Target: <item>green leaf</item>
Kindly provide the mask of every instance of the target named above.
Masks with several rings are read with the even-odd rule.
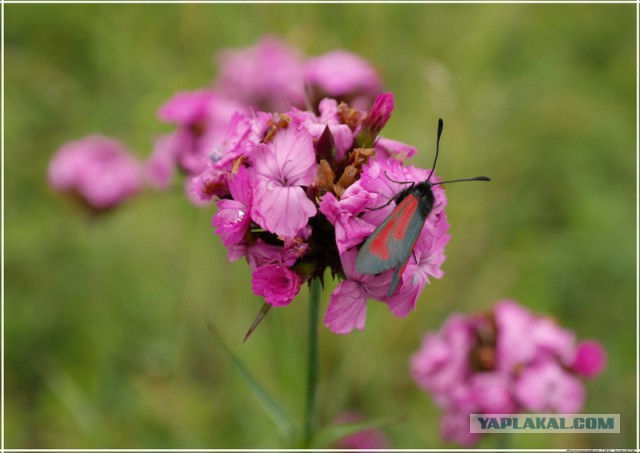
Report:
[[[333,445],[339,440],[343,438],[359,432],[391,426],[404,421],[404,417],[398,416],[394,416],[358,422],[332,425],[326,427],[318,433],[315,444],[323,447]]]
[[[247,384],[254,396],[270,418],[272,419],[288,442],[291,443],[297,434],[295,425],[291,419],[281,406],[274,399],[257,381],[236,355],[231,351],[213,325],[208,324],[208,328],[235,368]]]

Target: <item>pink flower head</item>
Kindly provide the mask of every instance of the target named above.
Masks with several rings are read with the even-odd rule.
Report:
[[[304,75],[305,83],[318,93],[318,97],[334,97],[352,103],[359,108],[368,108],[367,103],[382,90],[382,83],[376,71],[368,62],[358,55],[342,50],[336,50],[308,60],[304,67]]]
[[[606,351],[600,343],[592,340],[585,340],[578,344],[575,358],[571,367],[572,371],[581,376],[592,378],[600,374],[606,366]]]
[[[252,275],[252,289],[255,294],[264,297],[266,302],[274,306],[285,306],[289,304],[299,292],[302,279],[297,273],[282,265],[276,264],[269,264],[257,268]]]
[[[604,351],[598,343],[590,341],[580,343],[576,353],[573,332],[562,328],[548,318],[536,315],[514,301],[505,300],[496,304],[492,312],[465,316],[454,314],[445,323],[440,332],[426,334],[421,348],[411,359],[412,375],[417,384],[431,394],[435,402],[444,412],[441,426],[443,439],[466,446],[472,445],[480,439],[480,435],[469,435],[469,413],[518,413],[524,411],[570,413],[581,412],[586,396],[585,389],[578,377],[603,369]],[[566,363],[569,357],[573,358],[573,366]]]
[[[343,280],[332,294],[325,318],[325,325],[338,334],[364,328],[367,299],[376,299],[384,303],[397,316],[404,316],[414,309],[420,293],[431,277],[440,278],[445,246],[449,239],[445,209],[446,197],[442,186],[432,186],[435,203],[415,244],[415,260],[409,263],[395,292],[387,298],[392,270],[376,275],[362,275],[355,268],[358,248],[394,208],[393,197],[407,187],[398,181],[422,182],[432,175],[431,182],[440,180],[431,171],[403,164],[401,155],[376,159],[375,148],[361,148],[355,139],[359,131],[366,129],[377,136],[393,109],[393,95],[385,94],[380,96],[368,115],[333,99],[324,99],[318,105],[319,113],[294,109],[285,113],[253,112],[249,115],[239,112],[233,113],[223,139],[209,151],[209,159],[199,174],[190,180],[191,191],[202,202],[217,199],[218,211],[211,222],[228,250],[228,259],[235,260],[245,256],[254,274],[253,291],[273,305],[281,306],[289,303],[292,292],[276,290],[273,294],[266,283],[279,270],[284,278],[276,288],[289,288],[283,281],[292,282],[291,271],[303,281],[321,277],[327,268]],[[381,209],[370,209],[388,203]]]
[[[255,202],[252,212],[252,216],[256,222],[266,230],[283,237],[295,236],[307,223],[310,217],[316,214],[316,206],[306,195],[304,187],[312,185],[316,171],[316,161],[311,137],[306,130],[290,127],[278,132],[271,143],[259,145],[253,157],[256,180],[254,188],[254,198]]]
[[[219,79],[216,86],[219,91],[229,97],[261,110],[281,112],[288,110],[293,106],[300,106],[304,103],[303,72],[303,60],[299,53],[274,37],[265,37],[252,47],[239,50],[224,50],[218,54],[217,60],[221,68]]]
[[[101,135],[92,135],[79,140],[66,143],[56,152],[49,165],[48,172],[49,183],[55,190],[72,193],[78,196],[93,210],[105,210],[116,206],[138,193],[142,186],[142,170],[140,164],[120,142]]]

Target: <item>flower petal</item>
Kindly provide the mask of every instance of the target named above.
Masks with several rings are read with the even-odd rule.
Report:
[[[266,178],[260,178],[254,190],[254,208],[252,212],[252,218],[263,228],[279,236],[286,237],[294,237],[299,230],[306,226],[309,218],[315,215],[317,211],[315,206],[301,187],[283,187]]]

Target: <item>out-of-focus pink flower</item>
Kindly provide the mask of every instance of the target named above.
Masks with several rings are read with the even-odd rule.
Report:
[[[56,152],[49,165],[48,172],[49,183],[56,190],[77,195],[90,207],[95,210],[103,210],[115,207],[138,193],[142,186],[142,171],[140,163],[134,158],[124,145],[113,139],[99,135],[92,135],[79,140],[66,143]]]
[[[585,388],[579,380],[561,368],[558,363],[551,361],[546,361],[541,363],[536,363],[524,369],[515,384],[514,393],[520,404],[527,410],[545,413],[549,412],[568,413],[576,413],[581,410],[585,399]]]
[[[303,78],[303,59],[299,52],[273,37],[265,37],[253,46],[238,50],[225,50],[220,52],[217,57],[217,61],[221,69],[216,88],[227,97],[238,100],[259,110],[280,112],[288,110],[293,106],[300,106],[304,103]]]
[[[259,225],[278,236],[287,237],[295,236],[307,223],[309,218],[315,215],[317,211],[315,205],[307,196],[303,188],[312,184],[316,173],[316,163],[312,140],[307,131],[290,127],[277,133],[272,142],[268,144],[260,144],[254,155],[254,169],[256,176],[254,195],[255,202],[252,216]]]
[[[230,193],[228,183],[231,172],[220,170],[209,161],[201,173],[191,179],[188,183],[188,188],[197,198],[203,202],[208,202],[215,198],[224,197]]]
[[[571,369],[577,374],[588,378],[592,378],[602,373],[606,365],[606,351],[600,343],[592,340],[586,340],[578,343],[576,354]]]
[[[389,441],[383,432],[379,429],[370,429],[361,431],[341,439],[336,442],[335,447],[340,449],[365,451],[369,450],[384,449],[390,448]],[[340,425],[340,424],[355,423],[364,421],[363,415],[358,412],[346,412],[339,415],[336,419],[334,423]]]
[[[283,265],[275,264],[269,264],[257,268],[252,275],[252,289],[255,294],[264,297],[266,302],[274,306],[285,306],[289,304],[299,292],[302,280],[299,275]]]
[[[374,146],[378,157],[382,159],[394,158],[402,160],[410,158],[414,156],[416,152],[416,148],[401,142],[384,137],[379,137],[376,141]]]
[[[421,387],[430,392],[439,393],[446,392],[458,385],[465,380],[470,370],[469,360],[468,359],[473,341],[473,331],[467,319],[461,315],[453,314],[445,323],[441,331],[437,333],[429,333],[425,336],[420,350],[411,357],[411,374],[413,378]]]
[[[158,117],[163,121],[177,124],[185,126],[193,126],[205,120],[209,106],[214,94],[211,90],[197,90],[193,91],[183,91],[177,93],[160,107],[157,113]]]
[[[442,439],[446,442],[455,443],[467,448],[472,447],[479,441],[482,435],[477,433],[470,433],[469,424],[469,416],[467,413],[459,412],[451,412],[443,414],[441,421],[440,426]]]
[[[473,445],[481,436],[469,434],[469,413],[516,413],[527,411],[541,412],[576,413],[582,409],[586,396],[585,389],[578,377],[602,371],[605,352],[597,342],[583,342],[576,349],[574,332],[562,328],[549,318],[536,315],[514,301],[504,300],[496,304],[492,312],[463,316],[455,313],[445,323],[440,332],[426,334],[421,348],[411,359],[411,372],[416,383],[430,393],[434,401],[444,412],[441,426],[443,439],[466,446]]]
[[[335,50],[306,61],[304,68],[304,82],[313,89],[319,92],[321,98],[326,96],[348,101],[357,108],[368,108],[367,102],[371,102],[382,89],[382,83],[376,71],[368,62],[358,55],[342,50]]]

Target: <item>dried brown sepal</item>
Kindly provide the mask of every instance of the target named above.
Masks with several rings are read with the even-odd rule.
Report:
[[[355,130],[359,126],[366,115],[366,114],[348,106],[348,105],[343,102],[338,105],[338,113],[343,123],[348,125],[351,130]]]
[[[272,118],[271,123],[263,140],[262,143],[266,143],[270,142],[273,138],[278,129],[286,129],[291,121],[290,117],[284,114],[275,114],[273,120]]]
[[[362,166],[368,162],[370,158],[375,157],[375,148],[355,148],[351,154],[352,164],[356,166],[361,171]]]
[[[338,181],[333,187],[334,191],[339,198],[341,197],[346,189],[355,182],[358,176],[359,172],[358,168],[353,165],[350,165],[346,167]]]
[[[322,159],[319,163],[315,182],[315,186],[322,192],[330,192],[333,188],[335,178],[335,174],[326,160]]]

